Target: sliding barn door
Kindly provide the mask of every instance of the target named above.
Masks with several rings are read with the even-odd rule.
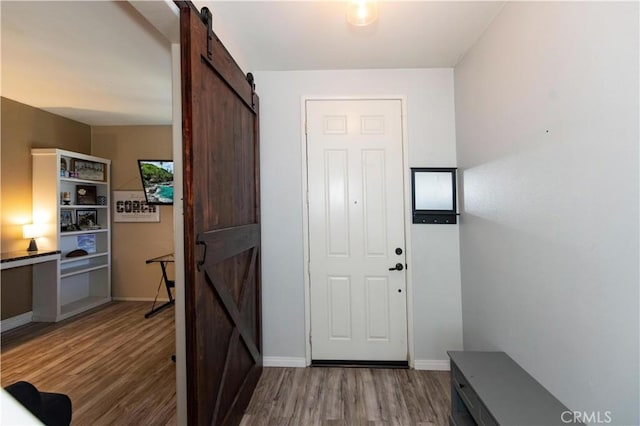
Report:
[[[258,123],[258,101],[251,76],[245,77],[229,54],[211,30],[211,14],[205,9],[199,14],[190,2],[180,3],[181,15],[182,91],[184,153],[184,203],[185,237],[187,396],[189,425],[211,425],[238,424],[253,392],[262,370],[261,324]]]

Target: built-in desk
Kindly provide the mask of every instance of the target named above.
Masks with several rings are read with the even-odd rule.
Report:
[[[60,260],[60,251],[39,251],[35,252],[19,251],[0,253],[0,266],[1,270],[33,265],[32,272],[32,284],[33,288],[32,307],[32,316],[31,321],[52,322],[56,321],[58,274],[59,269],[58,264]],[[10,318],[3,321],[2,331],[22,325],[20,322],[11,321]]]
[[[12,252],[8,252],[0,253],[0,269],[3,270],[18,267],[32,265],[40,263],[59,260],[60,258],[60,251],[38,251],[34,252],[22,251],[16,251]]]

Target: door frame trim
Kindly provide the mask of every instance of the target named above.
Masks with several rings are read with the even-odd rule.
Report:
[[[311,322],[310,307],[309,238],[308,172],[306,125],[306,101],[380,100],[399,100],[401,104],[402,150],[403,169],[404,207],[405,216],[404,227],[406,262],[412,268],[413,257],[411,239],[411,181],[408,152],[407,99],[406,95],[323,96],[302,95],[301,100],[301,113],[300,120],[301,136],[302,182],[303,236],[303,251],[304,257],[303,268],[304,290],[305,324],[305,358],[307,367],[311,365]],[[414,335],[413,286],[412,273],[405,273],[407,305],[406,307],[407,321],[408,362],[410,368],[414,368]]]

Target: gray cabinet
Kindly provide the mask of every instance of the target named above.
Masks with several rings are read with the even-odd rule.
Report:
[[[570,412],[567,408],[504,352],[450,351],[451,365],[451,409],[450,424],[459,426],[468,425],[494,426],[499,425],[566,425],[562,418],[563,413]]]

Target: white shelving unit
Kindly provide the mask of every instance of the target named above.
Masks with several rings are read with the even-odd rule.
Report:
[[[52,305],[46,311],[52,314],[32,319],[36,321],[59,321],[111,301],[110,164],[110,160],[60,149],[32,149],[33,171],[33,221],[43,226],[45,235],[37,239],[39,250],[61,250],[61,255],[57,270],[57,284],[55,289],[33,289],[48,294],[47,301]],[[89,199],[90,205],[80,194],[83,186],[89,188],[89,194],[95,187],[95,201]],[[77,257],[66,257],[69,253],[80,248],[85,249],[89,254]],[[70,172],[75,171],[73,165],[81,165],[85,168],[80,177],[70,176]],[[70,216],[75,227],[69,229],[63,222],[63,216]],[[62,193],[70,193],[69,205],[63,202]],[[99,199],[104,200],[104,204],[98,204]],[[88,223],[87,218],[96,220]],[[87,169],[96,168],[93,172]]]

